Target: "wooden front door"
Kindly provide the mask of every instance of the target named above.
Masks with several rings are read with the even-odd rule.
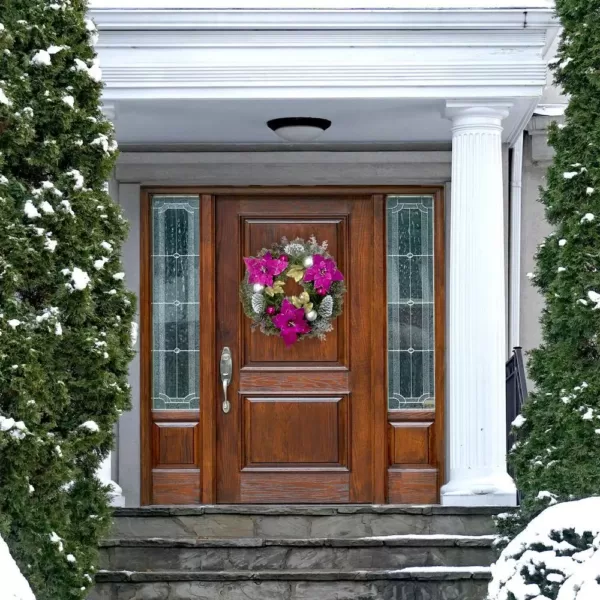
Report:
[[[235,189],[161,188],[143,191],[141,207],[140,390],[141,432],[142,504],[287,503],[435,503],[443,480],[444,299],[443,232],[443,197],[439,188],[322,188]],[[242,260],[279,240],[313,236],[325,242],[344,276],[347,289],[343,312],[324,341],[309,338],[287,348],[281,339],[253,330],[239,300],[239,286],[246,270]],[[230,350],[232,370],[227,395],[231,410],[223,412],[224,391],[221,385],[220,358],[225,347]],[[291,281],[285,295],[298,293]]]
[[[231,349],[233,371],[228,393],[231,411],[217,410],[217,501],[221,503],[282,503],[373,502],[373,396],[371,392],[371,305],[373,294],[373,202],[371,196],[322,196],[216,196],[216,346],[219,354],[225,346]],[[284,237],[307,239],[312,235],[329,242],[329,249],[345,276],[348,290],[343,314],[334,323],[334,329],[324,341],[310,338],[287,348],[282,339],[251,330],[251,322],[242,312],[238,291],[244,272],[243,257],[252,255]]]

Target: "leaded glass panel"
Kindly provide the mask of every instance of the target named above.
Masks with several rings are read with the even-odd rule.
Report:
[[[153,332],[152,355],[152,405],[154,409],[180,410],[199,409],[199,373],[199,196],[153,196],[152,201],[152,298]]]
[[[388,196],[386,206],[387,228],[387,289],[388,323],[388,410],[432,408],[435,404],[434,349],[434,204],[432,196]]]

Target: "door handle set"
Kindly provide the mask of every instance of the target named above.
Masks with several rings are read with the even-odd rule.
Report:
[[[221,354],[220,363],[220,373],[223,390],[222,412],[226,414],[230,412],[231,408],[231,404],[228,399],[228,388],[231,382],[233,373],[232,356],[229,347],[224,347]]]

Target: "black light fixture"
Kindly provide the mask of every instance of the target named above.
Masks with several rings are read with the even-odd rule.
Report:
[[[278,136],[284,140],[292,142],[309,142],[318,139],[322,134],[326,130],[331,126],[331,121],[323,118],[305,117],[287,117],[274,119],[267,121],[267,126]]]

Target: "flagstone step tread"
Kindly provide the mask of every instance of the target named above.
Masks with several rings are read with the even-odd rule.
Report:
[[[134,509],[130,515],[119,510],[115,516],[110,538],[150,538],[157,537],[180,538],[279,538],[359,538],[373,536],[428,534],[492,535],[497,531],[492,517],[494,513],[468,512],[431,512],[445,507],[403,507],[401,512],[366,512],[329,514],[331,510],[341,511],[343,507],[327,508],[321,513],[314,507],[300,507],[289,513],[290,507],[284,506],[282,511],[260,513],[246,512],[205,512],[206,506],[199,512],[186,513],[170,507],[158,510],[154,506],[149,513],[144,509]]]
[[[458,507],[434,505],[292,505],[221,505],[155,506],[115,508],[115,517],[148,517],[216,515],[227,514],[238,515],[299,516],[329,516],[363,514],[377,514],[430,515],[493,515],[515,509],[508,507]]]
[[[443,581],[476,580],[487,581],[491,579],[491,569],[487,567],[413,567],[397,570],[313,570],[237,570],[215,571],[111,571],[105,570],[97,572],[96,583],[131,583],[209,581],[335,581],[382,581],[386,580],[401,581]]]
[[[100,547],[105,548],[123,547],[128,548],[258,548],[274,546],[281,547],[331,547],[336,548],[359,547],[467,547],[490,548],[496,539],[496,535],[458,535],[424,534],[422,535],[401,535],[348,538],[237,538],[162,538],[158,537],[146,538],[118,538],[108,539],[100,541]]]

